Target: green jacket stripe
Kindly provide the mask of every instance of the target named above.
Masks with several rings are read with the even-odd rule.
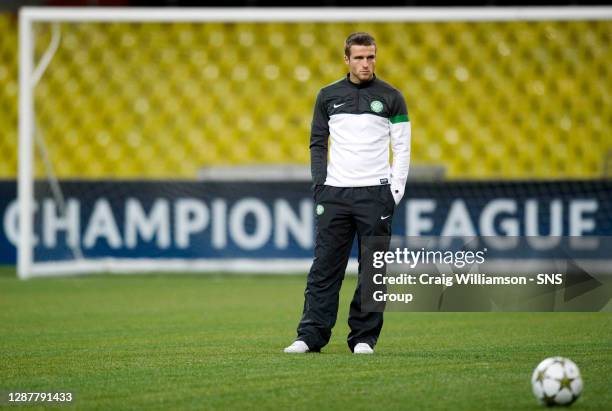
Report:
[[[389,119],[392,124],[394,124],[404,122],[408,122],[409,120],[408,115],[406,114],[400,114],[402,115],[397,115]]]

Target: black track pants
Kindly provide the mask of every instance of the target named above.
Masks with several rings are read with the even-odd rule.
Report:
[[[378,186],[343,188],[328,186],[320,187],[315,194],[316,232],[314,260],[307,279],[303,315],[297,330],[297,339],[305,342],[312,351],[318,351],[329,342],[331,331],[336,322],[339,302],[339,293],[355,235],[356,233],[361,246],[361,238],[365,236],[390,236],[392,219],[395,204],[388,184]],[[351,352],[357,343],[364,342],[374,348],[382,327],[384,315],[380,312],[362,312],[361,291],[361,260],[358,283],[350,307],[348,324],[351,330],[347,340]]]

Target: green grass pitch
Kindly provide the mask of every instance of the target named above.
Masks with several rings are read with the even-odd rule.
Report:
[[[573,359],[581,369],[585,383],[583,395],[571,408],[579,410],[608,409],[612,401],[610,388],[612,356],[612,313],[386,313],[383,332],[374,356],[353,356],[346,346],[348,304],[356,279],[348,276],[342,290],[339,318],[331,342],[321,354],[285,355],[280,350],[292,341],[302,307],[304,276],[173,275],[111,275],[18,281],[12,269],[4,269],[0,275],[0,391],[72,391],[75,396],[74,404],[56,409],[108,410],[113,409],[280,409],[362,410],[443,409],[499,409],[518,410],[541,409],[531,394],[530,378],[532,370],[545,356],[562,355]]]

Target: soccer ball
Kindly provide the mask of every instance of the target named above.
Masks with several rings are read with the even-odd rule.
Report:
[[[570,405],[579,397],[582,391],[583,385],[582,379],[578,368],[574,362],[568,359],[561,357],[552,357],[544,360],[535,368],[531,379],[533,392],[538,401],[542,404],[547,406],[562,405]]]

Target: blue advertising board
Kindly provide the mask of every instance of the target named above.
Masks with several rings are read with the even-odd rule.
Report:
[[[128,258],[234,259],[309,258],[313,255],[314,207],[309,184],[292,182],[231,182],[147,181],[62,181],[63,205],[54,200],[48,184],[41,181],[35,184],[34,260],[42,262],[71,259],[77,247],[85,258],[111,257]],[[495,182],[408,182],[405,197],[397,208],[393,218],[394,235],[414,236],[612,236],[612,181],[589,180],[583,181],[523,182],[519,181]],[[0,181],[0,264],[15,264],[18,227],[18,210],[15,181]]]

